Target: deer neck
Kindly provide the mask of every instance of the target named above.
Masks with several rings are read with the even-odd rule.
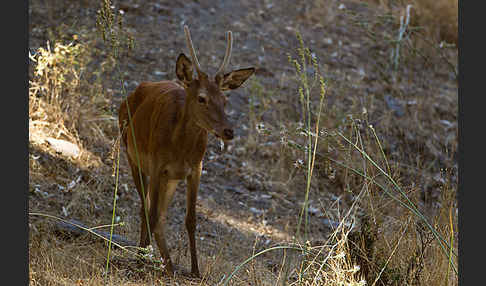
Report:
[[[177,124],[172,135],[172,143],[179,148],[183,148],[185,150],[192,150],[195,146],[202,139],[207,139],[207,131],[199,126],[196,122],[194,116],[191,116],[191,112],[189,109],[189,105],[187,102],[187,98],[185,98],[183,107],[177,115]]]

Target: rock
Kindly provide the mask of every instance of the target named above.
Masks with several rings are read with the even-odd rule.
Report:
[[[73,219],[70,220],[57,222],[55,225],[55,231],[57,235],[66,238],[73,238],[78,237],[83,234],[87,234],[90,233],[84,229],[91,229],[81,222]],[[137,244],[120,235],[112,234],[112,241],[119,245],[126,246],[136,246]],[[93,232],[106,239],[110,240],[110,233],[105,231],[93,230]],[[101,238],[93,234],[93,238],[100,239]],[[115,247],[117,245],[112,245]]]
[[[80,151],[79,147],[77,145],[67,141],[53,138],[52,139],[51,137],[46,139],[46,140],[50,145],[54,151],[68,157],[76,157],[79,155]]]
[[[230,192],[233,192],[237,194],[241,194],[245,193],[241,190],[233,187],[227,187],[226,190]]]
[[[397,100],[392,97],[388,95],[385,95],[384,98],[386,103],[389,108],[393,110],[395,115],[398,117],[402,117],[405,113],[402,106],[401,105]]]
[[[323,38],[322,40],[324,44],[328,45],[332,45],[333,43],[333,39],[331,38]]]
[[[314,207],[310,205],[308,207],[308,212],[312,215],[320,215],[321,213],[319,209]]]
[[[164,72],[157,70],[155,72],[154,70],[154,75],[159,76],[164,76],[168,74],[167,72]]]
[[[339,222],[334,221],[327,219],[323,219],[321,220],[322,222],[326,227],[334,229],[338,227],[339,226]]]
[[[271,195],[263,194],[259,196],[261,197],[260,198],[264,200],[267,200],[271,198],[272,196]]]
[[[258,215],[261,214],[265,213],[264,212],[263,210],[260,210],[253,207],[250,207],[249,211],[250,209],[250,213],[251,212]]]

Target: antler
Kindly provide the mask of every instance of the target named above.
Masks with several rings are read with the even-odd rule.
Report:
[[[224,59],[221,65],[216,73],[216,77],[218,75],[222,75],[223,72],[229,61],[231,55],[232,49],[232,33],[233,32],[229,31],[227,33],[227,48],[225,54]]]
[[[191,38],[189,30],[187,25],[184,25],[184,29],[186,37],[187,44],[190,51],[191,56],[197,72],[200,77],[202,74],[202,73],[198,60],[196,56],[195,51]]]

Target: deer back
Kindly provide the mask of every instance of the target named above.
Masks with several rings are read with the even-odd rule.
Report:
[[[203,158],[207,142],[207,132],[191,122],[188,106],[188,97],[184,88],[172,81],[163,81],[159,82],[142,82],[134,92],[129,95],[127,99],[135,132],[136,144],[143,170],[150,172],[150,169],[170,164],[175,173],[183,173],[174,177],[184,177],[191,165],[199,163]],[[135,146],[129,123],[128,109],[124,101],[120,108],[119,114],[120,130],[123,130],[122,139],[132,162],[136,162]]]

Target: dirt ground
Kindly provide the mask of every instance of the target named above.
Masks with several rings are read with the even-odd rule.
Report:
[[[123,10],[124,27],[134,39],[135,47],[119,64],[127,92],[132,92],[141,81],[156,81],[175,78],[175,60],[180,52],[188,54],[182,26],[188,24],[201,66],[209,72],[214,72],[223,58],[225,46],[225,31],[232,30],[234,39],[230,66],[234,68],[256,67],[254,79],[232,93],[226,110],[236,127],[236,137],[227,152],[221,152],[219,141],[211,135],[205,158],[197,204],[197,239],[201,272],[222,273],[207,280],[212,286],[253,253],[271,246],[292,240],[304,198],[306,173],[302,170],[281,170],[293,167],[284,165],[277,138],[264,139],[251,129],[249,109],[250,95],[256,82],[266,90],[276,90],[260,118],[262,123],[277,127],[279,122],[295,115],[298,104],[293,68],[288,59],[289,52],[294,58],[299,43],[295,32],[300,32],[305,44],[318,58],[322,74],[331,84],[326,96],[328,108],[334,106],[344,113],[360,110],[372,101],[369,119],[376,130],[383,129],[381,137],[392,162],[400,162],[419,172],[420,166],[429,166],[416,182],[425,197],[437,197],[434,178],[444,168],[458,169],[455,151],[457,144],[457,81],[448,64],[440,61],[428,63],[415,57],[406,58],[396,79],[383,77],[383,63],[389,61],[389,45],[370,38],[356,20],[358,16],[371,22],[377,10],[358,1],[325,1],[251,0],[145,1],[114,1],[115,8]],[[99,163],[86,167],[53,152],[49,153],[34,143],[29,144],[30,175],[29,190],[29,212],[47,214],[66,219],[77,219],[90,227],[111,224],[114,186],[112,149],[117,135],[117,121],[112,119],[108,141],[96,140],[84,144]],[[57,27],[63,27],[64,37],[94,33],[96,16],[99,5],[96,1],[41,1],[29,0],[30,52],[46,44]],[[352,194],[345,192],[343,184],[322,176],[312,187],[309,200],[311,208],[309,240],[313,246],[325,241],[332,228],[352,202]],[[72,239],[52,239],[55,220],[32,214],[29,218],[29,244],[31,275],[31,279],[42,279],[41,268],[35,266],[36,249],[60,248],[68,251],[70,244],[77,247],[98,258],[107,256],[104,243],[89,236]],[[115,232],[134,242],[138,242],[140,201],[132,180],[125,154],[121,152],[116,215],[125,224],[115,228]],[[184,225],[185,207],[185,184],[180,184],[170,208],[167,235],[174,261],[188,269],[190,265],[187,237]],[[103,80],[107,114],[116,120],[118,107],[127,94],[123,94],[116,72],[112,71]],[[256,263],[270,273],[275,273],[282,253],[264,254]],[[94,69],[106,60],[110,48],[99,39],[94,45],[98,52],[90,64]],[[120,269],[130,268],[131,262],[120,252],[114,251],[114,265]],[[445,52],[448,59],[456,64],[458,50]],[[404,185],[411,184],[410,174],[403,174]],[[421,164],[416,164],[414,154],[421,154]],[[90,259],[72,259],[89,265]],[[418,106],[417,101],[431,106]]]

